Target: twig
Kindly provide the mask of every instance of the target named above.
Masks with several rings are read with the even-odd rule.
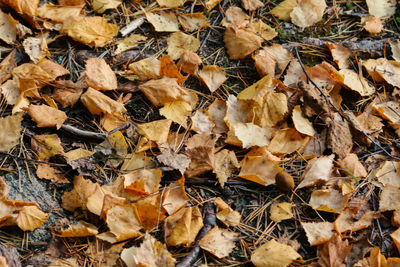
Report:
[[[128,128],[130,125],[131,124],[127,123],[123,125],[114,129],[106,134],[93,132],[79,129],[73,126],[69,125],[62,125],[60,129],[78,136],[91,139],[95,139],[100,141],[104,141],[108,135],[115,133],[117,131],[123,130]]]
[[[121,35],[124,36],[125,36],[133,31],[137,28],[141,26],[143,24],[145,20],[144,16],[139,16],[139,17],[128,24],[120,30]]]
[[[298,49],[297,45],[295,48],[296,56],[303,71],[307,78],[307,81],[311,82],[311,84],[315,86],[320,93],[324,98],[327,104],[331,106],[335,112],[336,112],[344,119],[351,124],[352,124],[351,120],[342,112],[336,108],[336,107],[330,100],[327,95],[325,95],[321,88],[312,80],[304,66],[304,65],[299,55]],[[360,129],[357,131],[359,131],[366,137],[376,146],[380,149],[388,156],[393,159],[398,160],[400,160],[400,158],[390,154],[388,151],[373,139],[365,132]]]
[[[190,252],[181,262],[176,265],[176,267],[187,267],[192,266],[192,264],[197,258],[199,254],[201,249],[199,245],[199,241],[216,225],[216,214],[215,205],[213,201],[209,201],[211,202],[206,202],[204,205],[205,216],[203,222],[204,222],[204,226],[199,234],[196,239],[195,245]]]

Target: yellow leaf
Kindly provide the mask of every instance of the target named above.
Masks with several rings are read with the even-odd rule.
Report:
[[[197,30],[208,26],[207,19],[207,17],[202,13],[192,13],[188,14],[183,14],[178,16],[178,19],[184,30],[188,32],[193,32]]]
[[[42,163],[39,163],[36,170],[36,174],[38,177],[39,178],[46,179],[56,183],[64,184],[66,183],[70,183],[68,179],[59,171],[51,167],[50,165]]]
[[[127,171],[129,172],[137,169],[144,168],[150,168],[155,166],[154,162],[150,159],[152,158],[148,156],[147,157],[145,153],[141,152],[137,153],[129,154],[127,154],[123,163],[121,167],[121,171]]]
[[[313,127],[311,122],[306,118],[303,115],[301,109],[299,105],[298,105],[296,106],[295,106],[292,112],[292,119],[295,127],[297,131],[301,133],[306,135],[313,136],[315,135],[315,131]]]
[[[47,160],[54,156],[58,154],[62,155],[64,154],[64,150],[61,144],[61,142],[57,134],[53,134],[51,135],[37,135],[33,137],[32,138],[31,143],[32,141],[32,149],[35,153],[37,159],[40,160]]]
[[[223,0],[206,0],[205,5],[209,11],[210,10],[213,9],[216,5],[222,1]]]
[[[298,184],[298,188],[309,187],[323,181],[326,182],[330,177],[330,175],[332,171],[334,155],[333,154],[329,156],[324,156],[317,158],[315,158],[309,161],[305,170],[303,174],[302,179],[299,185]]]
[[[276,78],[280,77],[285,70],[288,65],[293,58],[292,54],[280,44],[274,44],[271,46],[266,46],[262,49],[258,51],[254,57],[255,62],[255,66],[258,72],[262,76],[269,75]]]
[[[253,11],[261,8],[264,7],[264,3],[259,0],[242,0],[241,2],[244,9],[251,11]]]
[[[20,228],[24,231],[32,231],[40,227],[47,221],[48,217],[48,215],[40,210],[37,206],[24,206],[20,211],[19,213],[16,221],[19,228]]]
[[[182,245],[186,247],[190,246],[194,242],[197,235],[203,226],[203,222],[201,213],[198,207],[197,206],[193,207],[189,207],[183,208],[166,218],[164,230],[166,238],[166,241],[169,246],[178,246]]]
[[[199,49],[200,45],[200,41],[196,38],[190,35],[188,35],[180,31],[171,34],[169,38],[167,40],[168,47],[167,48],[167,52],[169,56],[170,56],[172,60],[176,60],[180,58],[183,53],[187,50],[194,52],[195,52]]]
[[[62,207],[69,211],[73,211],[77,208],[87,209],[86,203],[89,197],[94,194],[97,189],[99,185],[90,181],[89,179],[85,179],[83,176],[79,175],[74,177],[73,183],[74,187],[71,191],[65,192],[62,197]]]
[[[289,21],[291,20],[290,15],[290,14],[292,11],[297,5],[298,0],[284,0],[271,10],[270,12],[272,15],[277,17],[282,20]]]
[[[291,203],[285,202],[281,202],[279,203],[275,203],[271,205],[270,212],[270,219],[275,222],[278,223],[284,220],[292,219],[293,217],[292,209],[294,205]]]
[[[71,150],[65,153],[65,156],[67,160],[67,162],[73,161],[84,157],[88,157],[94,154],[94,152],[85,149],[79,148],[77,149]]]
[[[57,230],[56,228],[55,233],[55,235],[61,237],[83,237],[97,235],[98,231],[97,227],[89,223],[83,221],[79,221],[75,224],[71,224],[65,229]]]
[[[278,34],[274,29],[260,20],[256,21],[252,21],[249,23],[247,27],[252,31],[267,41],[274,39]]]
[[[240,167],[235,154],[233,151],[225,149],[222,150],[215,154],[215,162],[213,171],[216,175],[221,187],[223,187],[228,178],[230,178],[236,170]]]
[[[227,226],[232,226],[234,227],[239,225],[240,224],[241,214],[237,211],[233,210],[228,204],[219,197],[213,199],[217,207],[217,213],[216,217],[223,223]]]
[[[110,161],[113,166],[118,166],[125,158],[127,154],[128,149],[128,145],[125,140],[125,138],[122,133],[121,131],[116,131],[116,132],[107,136],[105,140],[94,148],[94,152],[107,150],[110,149],[114,152],[112,152],[112,157]]]
[[[84,106],[94,115],[99,115],[103,113],[107,113],[111,114],[118,113],[125,113],[126,111],[124,105],[112,99],[99,91],[89,87],[85,93],[81,95],[81,100]]]
[[[223,258],[228,256],[232,251],[235,246],[235,241],[239,235],[237,233],[228,231],[229,230],[222,229],[216,226],[212,229],[200,240],[199,245],[201,248],[209,252],[219,258]]]
[[[69,36],[73,39],[89,46],[102,47],[113,40],[113,37],[118,34],[118,25],[108,23],[107,19],[99,16],[95,16],[93,17],[86,17],[81,20],[74,22],[65,29],[62,30]]]
[[[381,193],[380,192],[379,207],[379,211],[386,211],[397,210],[400,208],[398,208],[400,204],[400,190],[397,186],[388,185],[383,187]]]
[[[357,92],[362,96],[367,96],[371,95],[375,93],[375,88],[369,84],[368,80],[360,74],[358,74],[354,71],[349,69],[342,69],[338,72],[344,77],[344,81],[343,82],[346,87],[352,90]]]
[[[208,88],[212,93],[218,89],[227,79],[226,74],[219,66],[215,65],[210,65],[212,66],[204,66],[198,73],[198,75],[203,82],[205,83]]]
[[[186,2],[186,0],[157,0],[157,2],[160,6],[165,7],[172,8],[176,8],[180,6]]]
[[[160,186],[161,176],[162,178],[162,173],[160,169],[138,169],[140,170],[135,170],[127,174],[123,175],[124,181],[124,186],[125,190],[135,195],[140,196],[145,196],[150,194],[156,192]]]
[[[174,102],[169,102],[165,103],[164,107],[160,109],[159,110],[160,115],[164,116],[166,118],[171,120],[176,123],[183,125],[185,128],[187,125],[187,117],[191,114],[192,110],[191,106],[186,102],[184,101],[172,101]]]
[[[110,67],[103,58],[89,58],[86,62],[86,82],[89,87],[99,90],[113,90],[117,88],[117,79],[115,74]]]
[[[292,128],[282,129],[277,131],[268,146],[268,150],[272,153],[279,154],[290,154],[296,151],[298,151],[304,148],[308,142],[310,138],[309,136],[303,137],[297,130]]]
[[[219,100],[221,99],[216,99],[208,108],[208,112],[210,120],[215,124],[215,127],[214,127],[212,132],[216,134],[225,133],[229,130],[224,120],[225,115],[227,109],[225,101]]]
[[[3,152],[7,152],[12,148],[19,144],[20,139],[21,125],[22,117],[23,113],[20,113],[16,115],[10,115],[6,117],[0,118],[0,129],[4,129],[0,132],[0,151]]]
[[[201,65],[202,61],[200,57],[195,53],[191,51],[187,50],[185,50],[182,54],[178,63],[177,64],[178,68],[182,71],[189,74],[197,75],[199,65]]]
[[[308,241],[309,242],[311,246],[319,245],[325,243],[330,240],[334,233],[333,230],[333,223],[327,222],[312,222],[308,223],[304,222],[300,222],[306,234]]]
[[[68,118],[66,114],[62,111],[52,107],[43,104],[41,105],[30,105],[28,110],[27,111],[28,115],[37,123],[37,127],[41,128],[44,127],[55,127],[58,129],[63,125],[64,121]]]
[[[303,28],[311,26],[320,21],[323,17],[324,12],[327,6],[325,0],[299,0],[297,6],[293,8],[292,12],[290,14],[291,20],[295,25]]]
[[[233,26],[228,26],[225,31],[224,36],[224,41],[226,49],[230,59],[240,59],[244,58],[256,50],[261,47],[263,40],[262,38],[258,36],[249,29],[232,27]]]
[[[147,20],[152,24],[156,32],[175,32],[179,31],[179,28],[178,21],[174,13],[170,12],[162,12],[158,14],[154,13],[145,13],[146,15]]]
[[[123,260],[127,267],[136,267],[140,266],[145,267],[174,267],[176,262],[176,261],[167,249],[166,246],[147,233],[143,242],[139,247],[132,246],[132,247],[124,249],[121,254],[121,259]]]
[[[232,128],[232,132],[242,144],[242,148],[249,148],[253,146],[264,147],[262,146],[267,146],[270,142],[271,135],[272,133],[271,129],[262,128],[252,123],[235,123]]]
[[[27,15],[31,17],[35,16],[37,7],[39,3],[39,0],[2,0],[0,1],[8,5],[18,12],[18,13]]]
[[[85,16],[81,15],[81,11],[83,7],[83,5],[78,5],[74,6],[70,5],[65,6],[63,5],[55,5],[46,3],[46,4],[40,6],[37,10],[36,15],[42,18],[47,19],[48,19],[54,22],[63,23],[64,27],[71,23],[79,20],[83,18]]]
[[[152,57],[149,57],[133,63],[132,63],[128,66],[129,68],[132,72],[139,80],[144,81],[152,79],[156,79],[160,77],[161,64],[160,60],[157,59]]]
[[[167,119],[168,120],[160,120],[147,123],[145,123],[137,125],[138,131],[140,134],[144,136],[150,140],[161,144],[166,142],[168,137],[169,129],[171,125],[172,121]]]
[[[263,245],[259,247],[252,253],[251,258],[252,263],[257,267],[266,267],[287,266],[291,264],[295,260],[301,257],[291,246],[284,244],[278,242],[273,239]]]
[[[122,4],[122,0],[93,0],[92,3],[92,7],[96,12],[101,14],[105,12],[108,9],[115,9],[121,5]]]
[[[145,41],[147,39],[145,36],[138,34],[133,34],[123,39],[118,41],[117,44],[117,48],[114,53],[116,55],[128,50],[132,49],[138,46],[138,45],[141,41]]]
[[[338,191],[339,190],[331,189],[323,189],[321,190],[314,190],[311,195],[311,197],[309,203],[312,208],[318,210],[335,213],[340,213],[345,207],[347,203],[348,199],[348,195],[345,196]]]
[[[181,178],[175,182],[172,183],[165,189],[163,197],[162,205],[163,207],[168,213],[170,215],[174,213],[178,210],[183,207],[187,204],[189,200],[186,194],[184,185],[185,183],[185,179],[183,175],[182,178]]]

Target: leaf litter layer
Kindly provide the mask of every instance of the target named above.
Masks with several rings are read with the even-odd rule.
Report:
[[[5,266],[46,264],[52,266],[235,266],[239,265],[272,266],[394,266],[399,264],[400,188],[398,144],[400,118],[399,85],[396,77],[400,74],[397,3],[391,0],[365,1],[285,0],[281,1],[238,0],[208,0],[204,2],[177,0],[137,1],[107,0],[61,0],[54,2],[0,0],[1,73],[0,164],[0,263]]]

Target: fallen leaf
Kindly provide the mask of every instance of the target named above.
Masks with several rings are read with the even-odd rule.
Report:
[[[262,128],[252,123],[235,123],[231,128],[232,134],[240,141],[243,148],[249,148],[253,146],[263,147],[269,145],[272,132],[271,129]]]
[[[215,204],[217,207],[217,214],[216,216],[218,220],[219,220],[227,226],[232,226],[234,227],[239,225],[240,224],[241,214],[237,211],[233,210],[228,204],[219,197],[213,199]]]
[[[299,105],[295,106],[292,112],[292,119],[295,127],[297,131],[301,133],[306,135],[313,136],[315,135],[315,131],[313,127],[311,122],[306,118],[304,116]]]
[[[308,241],[312,247],[313,246],[323,244],[329,241],[334,234],[333,230],[333,223],[327,222],[311,222],[309,223],[305,222],[301,222],[301,224],[306,234]]]
[[[7,198],[8,194],[8,186],[7,184],[1,176],[0,178],[0,200],[5,200]]]
[[[390,235],[394,242],[396,246],[398,251],[400,251],[400,228],[399,228],[391,234]]]
[[[81,101],[85,107],[89,110],[91,114],[96,115],[104,114],[106,113],[110,114],[121,113],[125,113],[126,110],[123,104],[112,99],[99,91],[89,87],[85,93],[81,95]]]
[[[3,152],[7,152],[14,147],[19,144],[21,133],[21,125],[23,113],[20,113],[15,115],[11,115],[4,117],[0,118],[0,129],[7,129],[7,131],[0,131],[0,151]]]
[[[240,163],[241,167],[241,172],[237,175],[240,177],[260,184],[266,186],[270,185],[275,183],[275,178],[276,174],[280,171],[280,167],[278,166],[278,162],[268,158],[269,151],[265,147],[258,149],[254,149],[249,152]]]
[[[141,41],[145,41],[147,39],[145,36],[138,34],[131,34],[131,35],[121,40],[117,41],[117,47],[114,53],[116,55],[120,54],[121,53],[137,47]]]
[[[237,123],[246,123],[248,122],[247,117],[247,115],[250,111],[248,106],[245,102],[238,99],[233,95],[229,95],[227,100],[226,103],[226,110],[225,114],[224,119],[225,122],[228,127],[232,127]]]
[[[291,264],[295,260],[302,257],[291,246],[284,244],[278,242],[272,239],[256,249],[251,255],[251,262],[257,267],[266,267],[283,266],[287,266]]]
[[[156,194],[149,195],[149,196],[145,198],[141,198],[137,199],[134,205],[136,212],[136,214],[142,227],[145,231],[149,231],[153,229],[159,225],[166,217],[165,210],[161,208],[162,204],[161,194]]]
[[[240,7],[235,6],[231,6],[226,10],[225,14],[225,18],[221,21],[221,25],[226,27],[231,26],[235,27],[246,26],[249,22],[250,18],[248,14],[243,11]]]
[[[36,63],[42,59],[49,55],[47,44],[45,39],[43,38],[29,37],[23,41],[23,45],[25,52],[30,58],[34,63]]]
[[[130,153],[125,156],[125,159],[121,167],[121,171],[125,171],[129,172],[137,169],[146,168],[150,168],[155,166],[154,163],[149,156],[142,152],[137,152],[139,153]]]
[[[87,209],[87,203],[88,199],[91,195],[95,193],[99,186],[98,184],[92,182],[88,179],[86,179],[81,175],[79,175],[74,177],[73,183],[74,187],[71,191],[64,192],[62,199],[62,207],[69,211],[73,211],[78,208]],[[97,203],[101,205],[103,203]]]
[[[293,217],[292,209],[294,205],[292,203],[284,202],[276,202],[271,205],[270,212],[270,219],[275,222],[278,223],[279,223],[284,220],[292,219]]]
[[[112,41],[114,36],[118,35],[118,29],[117,25],[109,23],[107,19],[99,16],[92,17],[85,17],[80,20],[72,23],[66,28],[62,30],[73,39],[77,41],[92,47],[102,47]]]
[[[367,96],[371,95],[375,93],[375,88],[369,84],[368,80],[361,75],[362,74],[358,74],[354,71],[349,69],[342,69],[338,72],[344,77],[344,81],[343,82],[344,84],[347,88],[357,92],[362,96]]]
[[[351,150],[353,144],[353,140],[349,124],[346,120],[342,121],[341,117],[338,122],[337,120],[331,121],[328,125],[328,132],[326,146],[334,153],[339,157],[339,159],[346,157]]]
[[[400,123],[400,112],[399,114],[400,108],[400,103],[399,103],[395,101],[385,101],[380,103],[374,104],[372,106],[373,110],[377,113],[383,118],[394,124]]]
[[[27,111],[28,115],[37,123],[37,127],[41,128],[44,127],[56,127],[57,129],[61,129],[60,128],[68,117],[67,116],[64,112],[55,108],[43,104],[41,105],[30,105],[28,110]]]
[[[400,200],[400,189],[397,187],[389,185],[383,187],[381,193],[380,192],[379,207],[379,211],[383,211],[382,212],[386,211],[397,210],[399,206]]]
[[[196,75],[198,71],[198,67],[202,64],[202,61],[200,57],[195,53],[189,50],[185,50],[180,57],[179,61],[177,64],[178,68],[184,72],[189,74]]]
[[[400,62],[389,60],[385,58],[380,58],[376,59],[369,59],[362,62],[362,64],[368,72],[368,74],[372,77],[374,81],[379,82],[385,81],[390,84],[397,87],[400,86],[400,82],[396,78],[397,75],[400,75]]]
[[[42,211],[36,206],[24,206],[19,212],[16,220],[18,227],[24,231],[32,231],[40,227],[47,221],[48,217],[48,215]]]
[[[311,197],[309,203],[312,208],[316,210],[320,210],[322,211],[336,213],[340,213],[345,207],[347,203],[349,195],[344,195],[337,190],[333,189],[322,189],[320,190],[315,190],[311,193]]]
[[[53,91],[52,98],[59,103],[60,103],[63,108],[70,107],[72,107],[78,102],[83,91],[83,88],[81,87],[69,80],[58,80],[54,82],[53,86],[55,87]]]
[[[279,154],[290,154],[297,151],[301,150],[305,147],[309,140],[309,136],[303,137],[296,129],[290,128],[284,129],[279,130],[275,133],[268,146],[268,150],[272,153]]]
[[[223,0],[206,0],[205,3],[206,8],[209,10],[213,9],[216,5],[222,1]]]
[[[160,169],[138,169],[127,174],[123,175],[124,181],[124,186],[125,190],[135,195],[140,196],[144,196],[149,195],[158,191],[160,184],[162,173]]]
[[[324,12],[327,6],[325,0],[299,0],[297,6],[293,8],[292,12],[290,13],[291,21],[297,26],[303,28],[311,26],[323,19]]]
[[[330,177],[332,171],[334,155],[332,155],[315,158],[309,161],[306,168],[304,172],[300,183],[297,188],[309,187],[319,183],[328,181]]]
[[[209,66],[205,66],[199,71],[198,72],[198,77],[204,82],[207,87],[212,93],[216,91],[227,79],[225,71],[222,70],[219,66],[215,65],[211,65]]]
[[[200,45],[200,41],[196,38],[190,35],[188,35],[180,31],[179,31],[172,33],[167,40],[168,47],[167,48],[167,52],[169,56],[170,56],[172,60],[176,60],[180,58],[183,53],[187,50],[194,52],[195,52],[199,49]]]
[[[178,21],[174,13],[170,12],[161,12],[157,14],[155,13],[145,13],[146,15],[147,20],[152,24],[156,32],[175,32],[179,31],[179,28]]]
[[[161,63],[160,74],[161,77],[165,76],[165,77],[177,79],[177,83],[181,84],[181,83],[185,82],[185,81],[187,77],[185,77],[180,73],[178,68],[175,64],[171,59],[170,56],[164,56],[159,59]]]
[[[346,266],[345,260],[351,249],[351,244],[350,246],[348,240],[342,240],[340,236],[336,234],[334,234],[327,243],[323,244],[318,250],[317,254],[318,256],[318,266],[324,267],[333,266],[343,267]]]
[[[191,114],[192,110],[191,106],[186,102],[184,101],[172,101],[174,102],[169,102],[165,103],[164,107],[160,109],[159,110],[160,115],[162,115],[168,119],[172,120],[176,123],[183,125],[185,128],[187,125],[187,117]]]
[[[230,150],[224,149],[215,154],[215,162],[213,171],[216,175],[221,187],[223,187],[225,182],[227,181],[240,166],[237,160],[235,153]]]
[[[187,1],[185,0],[157,0],[157,3],[161,6],[171,8],[176,8],[182,5]]]
[[[108,151],[112,151],[112,152],[108,154],[111,158],[109,161],[114,167],[118,166],[125,158],[128,152],[128,145],[125,140],[125,138],[121,131],[115,131],[115,132],[107,136],[105,140],[101,143],[96,146],[93,151],[96,152],[102,152],[106,151],[105,153],[102,153],[107,155],[107,150]]]
[[[275,30],[275,29],[264,23],[263,21],[259,20],[257,21],[251,21],[247,26],[248,29],[255,33],[262,38],[267,41],[274,39],[278,34]]]
[[[189,32],[193,32],[208,26],[207,19],[207,17],[202,13],[192,13],[188,14],[182,14],[178,16],[178,19],[181,25],[185,31]]]
[[[152,57],[150,57],[134,62],[129,65],[129,68],[132,72],[139,80],[146,81],[152,79],[156,79],[160,77],[161,63],[161,61],[157,59]]]
[[[390,47],[392,52],[392,56],[396,61],[400,62],[400,42],[396,42],[389,40]]]
[[[86,69],[86,82],[88,86],[94,89],[99,90],[113,90],[117,89],[118,84],[117,83],[117,79],[115,74],[110,67],[103,58],[88,58],[85,65]]]
[[[17,66],[16,57],[15,59],[16,51],[17,50],[13,50],[1,61],[0,66],[0,84],[2,84],[6,81],[12,77],[12,73],[13,69]]]
[[[291,19],[290,15],[294,8],[298,5],[297,0],[285,0],[281,2],[270,11],[270,12],[272,15],[277,17],[282,20],[286,21],[290,21]]]
[[[165,189],[163,197],[162,206],[168,213],[169,215],[173,214],[177,211],[183,207],[188,203],[189,199],[186,194],[184,185],[185,183],[185,179],[182,175],[182,178],[181,178],[175,182],[172,183]]]
[[[363,28],[372,35],[379,34],[383,29],[383,25],[381,20],[379,17],[371,16],[365,21],[365,24]]]
[[[240,59],[244,58],[256,50],[261,47],[263,40],[262,38],[258,36],[250,30],[228,26],[225,31],[224,36],[224,41],[226,49],[230,59]]]
[[[61,237],[80,237],[93,236],[98,234],[98,230],[97,227],[92,224],[88,223],[84,221],[78,221],[77,223],[73,224],[69,224],[67,228],[65,229],[55,229],[55,235]]]
[[[5,13],[3,13],[0,9],[0,39],[6,43],[9,44],[13,44],[16,40],[17,35],[16,22],[12,17],[12,16]]]
[[[387,266],[385,256],[381,254],[380,247],[375,247],[372,249],[370,249],[369,254],[371,254],[367,257],[363,258],[357,262],[354,266],[356,267],[373,266]],[[397,265],[392,265],[395,266]]]
[[[337,64],[340,70],[341,69],[348,69],[349,67],[349,58],[351,57],[352,53],[352,52],[341,45],[339,44],[327,42],[326,44],[330,51],[334,60]]]
[[[255,62],[255,66],[258,72],[262,76],[269,75],[276,78],[280,77],[285,70],[287,66],[293,58],[292,54],[280,44],[274,44],[271,46],[267,46],[263,47],[263,49],[258,51],[254,57]]]
[[[274,126],[279,122],[283,120],[288,112],[288,107],[287,103],[288,103],[286,95],[282,93],[267,93],[264,98],[264,100],[260,109],[257,114],[259,125],[265,128],[268,128]]]
[[[224,120],[225,115],[227,109],[225,101],[224,101],[217,99],[208,107],[208,111],[209,117],[214,124],[215,125],[212,131],[213,133],[218,134],[225,133],[229,130]]]
[[[61,184],[66,183],[70,183],[68,179],[59,171],[53,168],[49,165],[44,163],[39,163],[36,170],[36,175],[40,178],[49,180],[55,183],[59,183]]]
[[[241,3],[244,9],[251,11],[253,11],[261,8],[264,7],[264,3],[259,0],[242,0]]]
[[[376,173],[375,176],[377,179],[383,186],[390,185],[397,187],[400,187],[400,173],[399,175],[400,170],[400,166],[399,162],[391,161],[385,161],[380,167]]]
[[[289,86],[293,86],[294,84],[298,85],[297,84],[300,80],[304,80],[303,76],[304,76],[301,66],[298,60],[296,59],[292,59],[290,62],[288,67],[286,71],[286,75],[284,77],[284,82],[283,80],[284,85]]]
[[[171,120],[156,120],[158,121],[153,121],[148,123],[144,123],[137,125],[138,130],[139,134],[143,135],[144,136],[150,140],[156,142],[160,144],[167,142],[169,130],[170,127],[172,122]]]
[[[2,0],[0,1],[8,5],[18,12],[18,13],[27,15],[31,17],[35,16],[37,7],[38,7],[39,1],[39,0]]]
[[[164,228],[165,235],[166,237],[166,241],[169,246],[182,246],[187,247],[191,245],[195,240],[196,236],[203,227],[203,221],[201,213],[198,207],[197,206],[193,207],[189,207],[183,208],[166,218]]]
[[[211,120],[206,110],[197,110],[193,116],[191,116],[192,124],[192,130],[196,131],[198,133],[211,133],[215,125]]]
[[[349,172],[355,177],[366,177],[368,173],[367,172],[362,164],[359,160],[356,154],[352,153],[350,153],[344,158],[339,160],[338,163],[343,169],[344,167],[345,172]],[[400,187],[400,182],[399,185]]]
[[[190,158],[183,154],[179,154],[177,153],[173,150],[169,148],[163,148],[161,145],[160,149],[163,153],[157,156],[157,160],[169,167],[179,170],[183,175],[185,171],[189,166],[190,162]]]
[[[151,266],[158,267],[164,266],[167,267],[171,267],[175,266],[176,261],[164,245],[149,234],[147,233],[144,240],[142,244],[138,247],[133,246],[129,248],[123,249],[121,255],[121,259],[123,260],[127,267]]]
[[[107,9],[115,9],[121,5],[122,4],[122,0],[93,0],[91,3],[93,10],[100,14],[104,13]]]
[[[42,160],[46,161],[52,157],[56,155],[62,155],[64,154],[64,150],[61,144],[61,142],[57,134],[53,134],[49,135],[37,135],[32,137],[31,142],[32,149],[35,153],[35,155],[38,160]]]
[[[203,249],[209,252],[219,258],[223,258],[228,256],[232,251],[235,246],[235,241],[239,235],[237,233],[228,231],[229,230],[222,229],[216,226],[208,232],[199,242],[199,246]]]
[[[396,1],[394,0],[366,0],[366,1],[368,8],[369,14],[380,18],[387,18],[395,14],[396,8]]]
[[[72,23],[77,21],[83,18],[83,15],[81,15],[81,11],[84,5],[61,5],[63,4],[55,5],[47,3],[37,8],[36,15],[39,17],[50,20],[54,23],[61,23],[65,27]]]

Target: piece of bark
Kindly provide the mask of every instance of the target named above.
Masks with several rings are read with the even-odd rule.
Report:
[[[20,267],[22,266],[19,258],[19,254],[16,248],[14,247],[4,245],[0,244],[0,256],[2,256],[5,258],[8,265],[8,266],[13,267]]]

